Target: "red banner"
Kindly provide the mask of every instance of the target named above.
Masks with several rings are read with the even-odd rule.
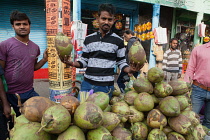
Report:
[[[46,28],[47,36],[55,36],[57,34],[58,26],[58,0],[46,0],[46,26],[47,26]]]
[[[62,0],[62,21],[63,27],[62,25],[63,31],[63,33],[68,36],[70,37],[71,36],[70,31],[70,1],[68,0]]]

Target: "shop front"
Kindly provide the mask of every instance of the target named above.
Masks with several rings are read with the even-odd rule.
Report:
[[[138,23],[138,2],[134,2],[126,0],[120,0],[122,1],[114,0],[105,0],[107,1],[99,0],[81,0],[81,21],[86,24],[88,24],[87,34],[90,34],[98,30],[98,24],[96,19],[98,15],[97,14],[98,6],[103,3],[108,3],[113,4],[116,8],[115,22],[112,29],[113,31],[114,32],[120,36],[122,36],[122,31],[128,29],[134,29],[134,25]]]

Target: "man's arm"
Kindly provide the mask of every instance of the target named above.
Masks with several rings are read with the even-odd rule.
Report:
[[[47,48],[43,54],[43,58],[38,62],[37,63],[38,58],[37,58],[35,63],[34,70],[35,71],[41,68],[48,60],[48,59]]]
[[[69,61],[68,59],[66,60],[64,59],[63,63],[64,63],[69,66],[72,66],[77,68],[81,68],[80,63],[76,61],[77,62]]]
[[[182,73],[182,55],[180,50],[180,55],[178,60],[179,62],[179,71],[178,78],[180,78]]]
[[[1,77],[0,78],[0,99],[2,103],[3,106],[4,114],[8,119],[11,113],[11,108],[6,96],[5,89],[4,91],[4,86],[1,78],[3,77]],[[1,60],[0,61],[0,76],[1,76],[4,74],[3,66],[4,68],[5,66],[5,62]]]
[[[6,96],[5,89],[4,91],[4,87],[1,77],[0,80],[0,97],[3,107],[4,114],[8,119],[11,113],[11,108]]]

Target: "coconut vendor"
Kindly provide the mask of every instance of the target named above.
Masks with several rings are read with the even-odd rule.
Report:
[[[164,77],[165,75],[166,82],[168,82],[172,80],[176,80],[181,77],[182,69],[182,56],[181,51],[177,49],[178,45],[178,39],[174,38],[173,37],[170,41],[170,48],[166,51],[165,52],[163,58],[163,64],[162,68],[164,72]]]
[[[125,55],[125,49],[123,39],[116,34],[111,31],[111,28],[114,23],[115,7],[110,4],[101,4],[99,7],[97,20],[99,24],[99,31],[89,35],[85,38],[83,49],[83,53],[80,61],[72,62],[67,57],[62,61],[66,64],[78,68],[83,68],[87,67],[86,71],[84,75],[84,80],[81,85],[81,91],[89,91],[93,89],[95,93],[99,91],[107,93],[112,92],[108,95],[111,97],[114,89],[114,69],[115,63],[123,71],[130,74],[140,70],[139,66],[134,67],[130,68],[126,62]]]
[[[17,116],[21,115],[20,111],[19,113],[19,108],[17,104],[18,102],[17,98],[15,94],[19,94],[22,103],[23,103],[28,99],[31,97],[36,96],[40,96],[34,90],[33,85],[34,71],[40,69],[47,61],[48,60],[47,51],[45,51],[42,59],[38,62],[38,57],[40,54],[40,49],[38,45],[33,42],[29,39],[30,29],[31,22],[27,15],[18,11],[13,11],[11,14],[10,18],[10,22],[15,32],[15,37],[12,37],[0,43],[0,64],[3,68],[4,69],[4,73],[8,88],[8,90],[6,93],[7,99],[13,108]]]
[[[125,53],[125,57],[128,64],[129,64],[128,54],[129,50],[135,41],[138,40],[140,43],[140,39],[138,39],[138,38],[134,36],[134,32],[130,30],[125,30],[123,34],[125,41],[127,41],[128,42]],[[127,73],[123,71],[121,71],[117,80],[117,83],[122,93],[124,93],[125,87],[126,77],[128,77],[128,73]],[[133,73],[133,75],[136,79],[137,77],[139,73],[140,72],[137,72]],[[127,82],[130,80],[127,78],[128,79]]]
[[[199,114],[199,113],[201,109],[205,102],[204,116],[203,125],[209,128],[210,130],[210,75],[209,77],[210,71],[210,56],[209,58],[210,50],[210,43],[206,43],[206,44],[199,46],[195,47],[192,51],[184,78],[185,81],[191,83],[192,83],[192,90],[191,95],[192,109],[195,113]]]

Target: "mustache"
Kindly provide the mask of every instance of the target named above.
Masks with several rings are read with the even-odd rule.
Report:
[[[110,27],[108,24],[104,24],[103,26],[107,26]]]

